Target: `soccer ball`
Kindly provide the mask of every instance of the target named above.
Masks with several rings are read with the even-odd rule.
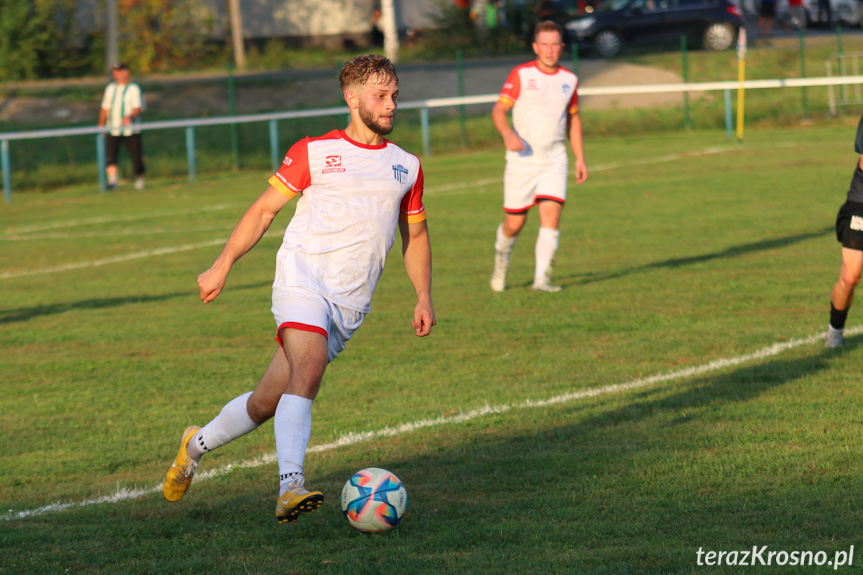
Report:
[[[407,506],[407,494],[403,483],[391,472],[378,468],[368,468],[357,472],[345,483],[341,497],[343,513],[351,526],[363,532],[381,532],[395,527],[403,517]]]

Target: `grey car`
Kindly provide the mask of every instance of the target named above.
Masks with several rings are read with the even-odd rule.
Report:
[[[604,58],[617,55],[625,45],[676,40],[685,35],[691,40],[702,43],[708,50],[727,50],[735,44],[739,29],[743,26],[742,13],[739,7],[726,0],[603,0],[591,14],[580,16],[565,23],[568,39],[582,47],[591,49]]]

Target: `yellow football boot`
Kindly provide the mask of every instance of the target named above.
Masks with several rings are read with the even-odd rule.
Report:
[[[163,485],[163,494],[166,500],[172,502],[179,501],[184,495],[189,486],[198,467],[198,462],[190,457],[187,451],[187,446],[190,440],[200,428],[199,426],[189,426],[184,430],[178,454],[171,467],[166,474]]]
[[[310,492],[304,488],[304,480],[301,476],[287,491],[277,499],[276,516],[278,523],[291,522],[296,521],[300,513],[310,513],[316,511],[322,504],[324,500],[323,493],[316,491]]]

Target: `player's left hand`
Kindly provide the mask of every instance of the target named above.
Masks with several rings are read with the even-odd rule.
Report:
[[[432,328],[436,323],[434,311],[430,304],[426,304],[418,303],[415,309],[412,324],[418,337],[424,337],[430,334]]]
[[[586,164],[583,162],[575,161],[575,167],[576,183],[580,184],[586,181],[588,177],[588,170]]]

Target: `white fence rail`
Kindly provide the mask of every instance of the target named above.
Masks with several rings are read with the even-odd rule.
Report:
[[[579,96],[619,95],[719,91],[725,91],[725,115],[727,132],[731,134],[731,90],[753,89],[863,85],[863,75],[833,77],[760,80],[708,82],[598,87],[585,86],[579,89]],[[185,129],[187,158],[190,180],[194,181],[196,177],[195,145],[194,128],[202,126],[229,125],[260,122],[269,122],[271,162],[274,171],[280,162],[278,143],[278,121],[349,114],[344,106],[318,109],[232,116],[201,119],[188,119],[142,123],[135,126],[142,131],[165,129]],[[100,191],[104,192],[106,188],[105,173],[104,138],[107,128],[95,127],[86,127],[0,133],[0,170],[2,174],[5,202],[11,202],[11,176],[10,143],[14,141],[80,135],[96,135],[96,150]],[[431,148],[429,124],[429,109],[481,104],[489,104],[497,101],[497,94],[433,99],[399,104],[400,109],[419,109],[421,121],[423,153],[429,156]]]

